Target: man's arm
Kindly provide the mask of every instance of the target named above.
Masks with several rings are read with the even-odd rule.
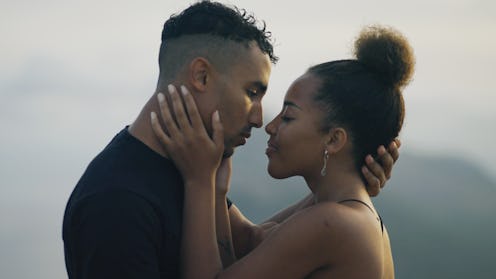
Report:
[[[157,256],[162,230],[158,219],[150,205],[140,197],[125,191],[114,191],[96,195],[83,201],[76,209],[71,219],[68,234],[65,238],[65,245],[71,255],[67,263],[71,265],[71,278],[92,279],[123,278],[127,279],[150,278],[160,278],[159,269],[159,260]]]
[[[239,209],[238,209],[233,203],[229,209],[229,218],[232,236],[232,239],[235,252],[236,258],[239,259],[244,256],[251,251],[251,238],[253,231],[257,229],[257,225],[253,223],[243,215]]]
[[[308,195],[299,201],[288,207],[278,212],[274,215],[268,219],[263,222],[264,223],[274,223],[279,224],[283,222],[295,213],[310,206],[314,204],[314,198],[313,193],[309,193]]]
[[[252,250],[274,229],[280,224],[295,213],[313,204],[313,194],[311,193],[294,204],[280,211],[270,218],[258,225],[253,223],[247,218],[242,213],[233,203],[229,210],[229,218],[231,226],[232,237],[235,253],[238,259],[246,255]]]
[[[223,268],[226,268],[236,261],[235,250],[233,244],[231,228],[230,224],[229,211],[225,196],[216,196],[215,203],[215,211],[216,233],[217,241],[219,252],[222,262]]]
[[[229,202],[226,195],[229,190],[232,167],[231,162],[231,158],[224,158],[217,170],[215,182],[216,186],[215,197],[215,211],[216,233],[218,247],[223,266],[225,268],[235,262],[236,258],[235,251],[233,245],[228,203]]]

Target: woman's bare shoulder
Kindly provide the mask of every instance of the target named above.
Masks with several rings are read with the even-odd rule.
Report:
[[[344,230],[344,231],[361,229],[369,223],[363,222],[375,216],[363,210],[356,210],[355,208],[335,202],[322,202],[301,211],[294,216],[295,222],[311,225],[315,225],[319,228],[335,233]]]
[[[345,243],[351,244],[370,245],[382,238],[381,225],[376,215],[367,208],[352,207],[335,202],[322,202],[308,208],[297,214],[288,220],[294,222],[293,227],[298,227],[305,228],[306,232],[311,234],[315,241],[326,241],[321,244],[327,245],[329,253],[338,252],[335,247],[341,247]]]
[[[357,234],[360,229],[360,221],[353,209],[336,203],[320,203],[298,212],[282,223],[250,253],[238,261],[225,271],[226,275],[231,275],[236,278],[303,278],[315,271],[333,267],[333,271],[339,266],[347,268],[355,265],[354,252],[364,249],[355,242],[363,242]]]

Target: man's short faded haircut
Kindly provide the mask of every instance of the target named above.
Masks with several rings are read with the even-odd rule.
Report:
[[[201,56],[207,59],[220,71],[227,72],[230,65],[237,61],[242,50],[249,48],[254,41],[261,51],[269,56],[271,62],[275,64],[278,59],[273,52],[271,33],[267,31],[264,21],[260,24],[254,16],[234,6],[232,8],[217,2],[202,1],[192,5],[178,15],[173,15],[165,22],[162,34],[162,41],[159,54],[160,78],[163,82],[170,82],[186,63],[196,57]]]

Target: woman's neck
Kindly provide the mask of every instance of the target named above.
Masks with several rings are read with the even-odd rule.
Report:
[[[313,178],[305,177],[308,186],[314,194],[315,203],[330,201],[338,202],[347,199],[352,199],[369,200],[369,196],[366,190],[366,187],[359,173],[353,170],[335,170],[333,171],[329,171],[326,176],[317,175]]]

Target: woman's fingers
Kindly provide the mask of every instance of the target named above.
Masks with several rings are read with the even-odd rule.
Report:
[[[370,196],[376,196],[384,186],[387,180],[391,178],[392,171],[394,164],[399,157],[399,148],[401,143],[398,139],[394,139],[389,145],[387,149],[384,146],[380,146],[377,151],[378,156],[375,160],[371,155],[367,155],[365,161],[365,166],[362,167],[362,172],[364,176],[367,181],[367,190]]]
[[[183,103],[174,85],[169,85],[168,87],[169,93],[171,97],[174,114],[180,130],[186,132],[191,128],[191,124],[185,111]]]
[[[375,163],[374,162],[373,158],[369,155],[368,155],[365,160],[367,166],[363,166],[362,169],[362,173],[367,182],[367,190],[370,196],[377,196],[379,193],[381,189],[381,182],[379,178],[370,170],[370,165]],[[371,158],[372,159],[372,163],[370,163]]]
[[[392,158],[395,163],[398,160],[399,156],[399,148],[401,145],[401,143],[399,139],[396,139],[391,142],[388,148],[388,151]]]
[[[181,87],[181,91],[183,95],[184,99],[185,106],[192,126],[196,129],[201,129],[206,132],[205,128],[202,121],[201,117],[199,113],[194,99],[187,88],[183,85]]]
[[[220,120],[220,118],[218,110],[213,113],[212,119],[212,123],[213,133],[212,138],[215,144],[218,148],[223,148],[224,146],[224,139],[223,126]]]
[[[391,154],[386,150],[384,146],[380,146],[378,150],[378,158],[377,158],[381,165],[383,169],[386,179],[390,179],[394,162],[395,161]]]
[[[194,181],[215,175],[215,172],[220,162],[224,148],[223,139],[223,130],[218,111],[212,117],[212,137],[209,136],[194,102],[194,99],[185,87],[181,87],[182,97],[174,85],[168,87],[171,97],[166,99],[164,95],[159,93],[157,97],[163,122],[161,127],[156,114],[152,112],[151,117],[152,129],[167,152],[167,156],[172,159],[183,176],[183,178]]]
[[[168,146],[171,142],[170,138],[166,134],[161,127],[157,117],[156,113],[152,111],[151,114],[151,121],[152,129],[155,134],[159,139],[165,146]]]
[[[400,144],[399,140],[395,139],[390,144],[387,150],[384,146],[380,146],[378,150],[378,158],[375,160],[379,161],[380,165],[381,165],[386,178],[389,179],[391,178],[393,166],[396,161],[398,160],[399,156],[399,146],[401,143]]]
[[[165,99],[165,97],[162,93],[158,93],[157,95],[158,103],[159,101],[160,113],[165,127],[168,132],[170,137],[177,137],[179,133],[179,130],[176,123],[172,117],[167,103]]]
[[[385,183],[387,179],[383,166],[378,162],[370,155],[368,155],[366,159],[367,167],[379,181],[381,189]]]
[[[212,137],[209,136],[204,125],[193,97],[185,86],[181,86],[181,91],[183,96],[184,104],[174,85],[169,85],[168,88],[171,99],[173,112],[171,114],[168,101],[162,93],[158,93],[157,97],[165,129],[168,133],[167,135],[160,126],[158,119],[152,118],[152,123],[156,126],[152,126],[155,132],[160,138],[162,142],[169,142],[169,143],[195,140],[201,140],[198,142],[213,142],[217,150],[224,148],[224,139],[223,126],[220,120],[219,112],[217,110],[212,116]]]

